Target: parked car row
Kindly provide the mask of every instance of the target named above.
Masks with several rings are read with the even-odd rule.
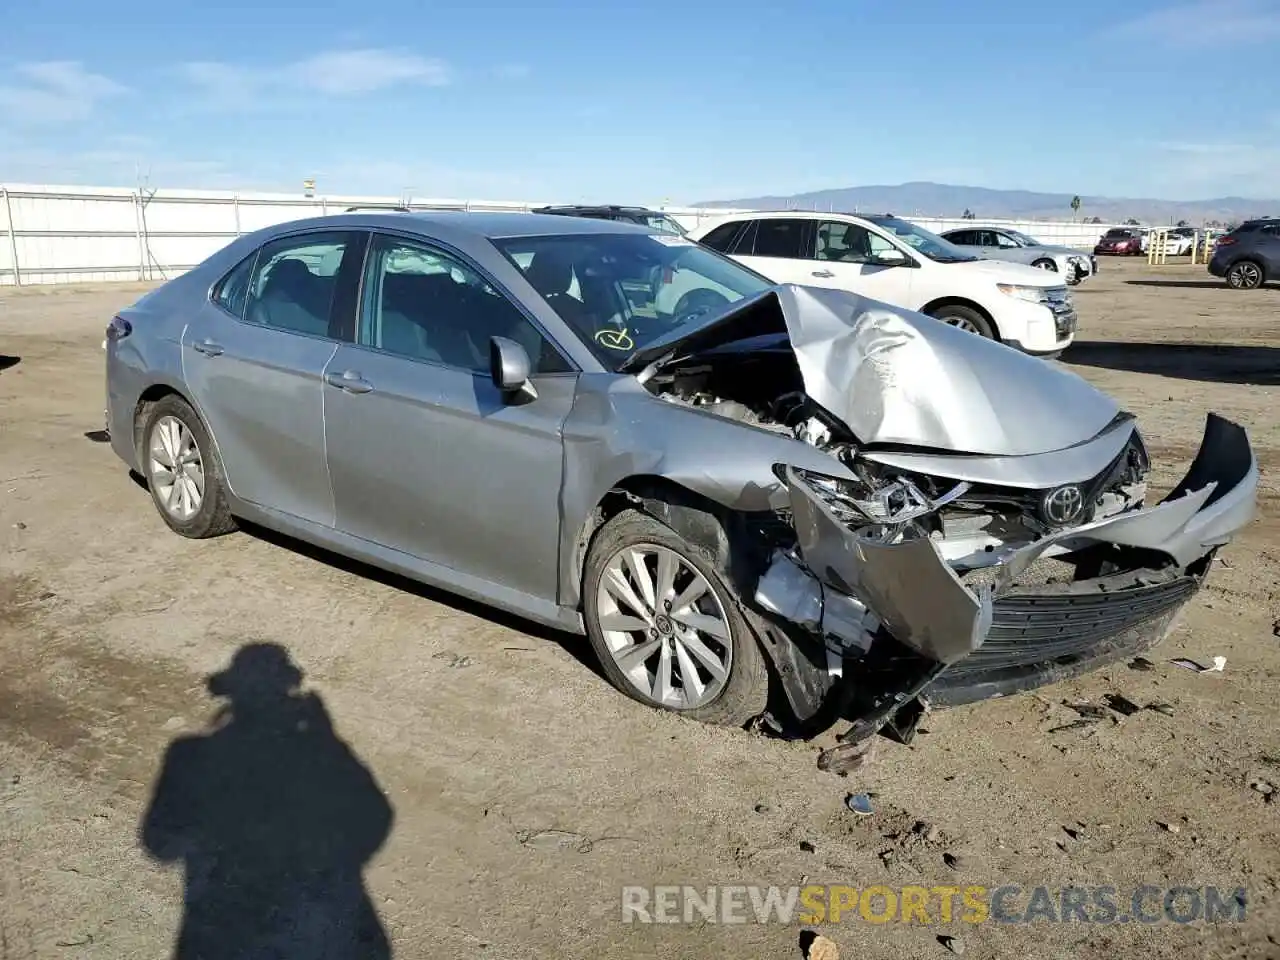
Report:
[[[529,214],[356,212],[276,225],[236,239],[197,267],[148,293],[109,322],[105,352],[106,424],[113,452],[144,479],[167,527],[187,538],[217,537],[244,520],[588,638],[608,680],[635,701],[707,722],[741,725],[764,717],[801,736],[847,718],[851,747],[887,726],[905,736],[929,708],[999,697],[1087,671],[1160,641],[1205,579],[1215,555],[1253,516],[1259,469],[1244,429],[1212,414],[1187,477],[1158,504],[1145,493],[1150,459],[1134,418],[1078,375],[994,342],[998,337],[1052,350],[1069,338],[1074,318],[1061,276],[1021,264],[981,259],[899,218],[785,214],[739,215],[701,231],[702,243],[655,227],[586,217]]]

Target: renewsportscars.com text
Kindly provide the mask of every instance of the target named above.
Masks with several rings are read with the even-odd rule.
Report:
[[[811,885],[799,886],[629,886],[622,889],[622,920],[627,923],[797,923],[805,924],[838,923],[852,920],[876,924],[1023,923],[1141,923],[1244,922],[1246,898],[1244,888],[1144,885],[1128,889],[1107,885],[1055,888],[1040,886],[859,886]]]

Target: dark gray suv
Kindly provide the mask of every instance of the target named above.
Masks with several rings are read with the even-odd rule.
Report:
[[[1246,221],[1218,240],[1208,266],[1208,271],[1214,276],[1224,278],[1229,286],[1236,289],[1255,289],[1270,281],[1280,279],[1280,218],[1269,217]]]

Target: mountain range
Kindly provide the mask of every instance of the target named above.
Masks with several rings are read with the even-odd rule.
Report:
[[[1280,215],[1280,200],[1260,200],[1238,197],[1185,201],[1089,196],[1081,195],[1079,211],[1071,210],[1073,195],[1019,190],[1005,190],[924,182],[911,182],[902,184],[838,188],[785,196],[781,195],[703,202],[696,206],[766,209],[801,209],[872,213],[892,213],[906,216],[961,217],[967,210],[977,219],[1064,220],[1095,217],[1106,223],[1120,223],[1132,218],[1149,225],[1168,225],[1184,220],[1193,225],[1234,223],[1253,216]]]

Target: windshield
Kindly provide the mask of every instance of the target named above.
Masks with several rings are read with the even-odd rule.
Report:
[[[602,233],[496,239],[492,241],[605,366],[616,370],[637,349],[674,332],[690,333],[730,304],[769,289],[772,283],[742,266],[686,238],[663,234]]]
[[[916,251],[932,260],[942,263],[967,262],[981,259],[965,252],[959,247],[935,234],[909,222],[893,217],[867,217],[869,221],[891,233],[901,241]]]

